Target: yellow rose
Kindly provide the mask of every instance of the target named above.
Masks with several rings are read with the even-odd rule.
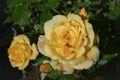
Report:
[[[74,69],[82,70],[80,69],[87,69],[91,67],[94,63],[95,62],[99,59],[99,49],[94,44],[95,35],[91,24],[89,23],[87,19],[82,20],[80,16],[75,14],[70,14],[66,17],[62,15],[58,15],[54,16],[51,20],[47,21],[44,25],[45,36],[41,35],[40,36],[37,44],[38,48],[41,53],[42,54],[49,57],[53,60],[58,60],[60,64],[67,65],[71,68]]]
[[[30,60],[32,60],[36,58],[38,54],[38,52],[35,44],[30,45],[30,43],[29,38],[25,35],[17,35],[19,36],[15,36],[12,43],[11,44],[11,45],[8,50],[9,58],[10,62],[13,68],[14,67],[18,67],[19,70],[22,70],[28,66]]]

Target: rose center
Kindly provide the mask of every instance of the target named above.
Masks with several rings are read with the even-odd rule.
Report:
[[[67,24],[67,22],[65,23],[63,24],[65,25],[61,24],[63,25],[58,25],[58,26],[53,28],[53,33],[52,31],[53,36],[52,34],[52,40],[49,42],[52,47],[51,47],[56,53],[60,55],[64,58],[69,59],[73,57],[76,53],[77,49],[76,51],[78,44],[80,35],[79,32],[80,34],[79,26],[72,25],[72,24],[68,22]],[[67,58],[68,57],[70,58]]]
[[[66,43],[65,42],[66,47],[67,45],[70,46],[70,42],[71,38],[70,31],[68,31],[63,35],[63,39]]]

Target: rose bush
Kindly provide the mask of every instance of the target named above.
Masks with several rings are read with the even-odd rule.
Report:
[[[70,67],[69,70],[72,69],[76,69],[80,70],[83,69],[87,69],[91,67],[94,63],[95,62],[99,59],[99,50],[95,44],[94,45],[95,34],[93,30],[92,25],[89,23],[87,17],[86,19],[82,19],[79,15],[74,14],[70,14],[66,17],[62,15],[58,15],[54,16],[51,20],[47,21],[44,25],[44,27],[45,37],[44,35],[40,35],[39,38],[37,45],[40,52],[42,54],[46,56],[51,58],[53,60],[58,60],[60,64],[62,64],[68,67],[68,66]]]
[[[25,35],[17,35],[19,36],[15,36],[8,50],[9,58],[10,62],[13,68],[14,67],[18,67],[19,70],[22,70],[28,66],[30,60],[32,60],[36,58],[38,54],[38,52],[35,44],[33,43],[31,46],[30,43],[29,38]]]

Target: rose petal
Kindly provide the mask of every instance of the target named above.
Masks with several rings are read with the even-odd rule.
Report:
[[[36,45],[33,43],[32,46],[32,50],[33,52],[31,57],[32,61],[34,58],[35,60],[38,55],[38,53]]]
[[[30,44],[30,42],[27,36],[22,34],[22,35],[15,36],[14,39],[13,43],[18,42],[20,42]]]
[[[88,52],[87,56],[89,59],[93,59],[95,62],[98,61],[99,57],[99,53],[100,53],[99,49],[95,46],[94,47],[93,46],[89,52]]]
[[[86,51],[84,47],[81,47],[77,55],[75,56],[78,57],[82,56],[85,52]]]
[[[66,54],[64,58],[69,60],[75,56],[77,54],[73,53],[71,53],[67,55]]]
[[[52,31],[53,27],[54,27],[59,23],[67,21],[66,17],[61,15],[57,15],[55,16],[50,20],[45,23],[44,26],[45,35],[48,40],[51,40]]]
[[[22,64],[18,64],[18,68],[19,70],[23,70],[25,68],[29,65],[29,60],[26,60],[23,65],[23,62]]]
[[[45,36],[41,35],[40,35],[38,39],[37,47],[38,47],[39,52],[43,54],[44,56],[45,50],[44,52],[44,47],[46,43],[46,39]]]
[[[17,65],[13,62],[10,60],[10,63],[13,68],[17,67]]]
[[[81,70],[83,69],[87,69],[91,67],[93,65],[93,61],[91,60],[88,60],[84,61],[84,62],[77,65],[72,65],[73,68]]]
[[[53,55],[53,53],[48,44],[46,44],[46,40],[45,36],[40,35],[39,39],[37,44],[39,52],[44,55],[48,57],[50,57],[56,59],[55,55]]]
[[[63,65],[63,68],[64,72],[62,73],[66,74],[70,74],[73,73],[74,69],[73,71],[73,68],[68,65]]]
[[[45,54],[44,52],[43,55],[47,56],[54,60],[57,60],[58,58],[58,56],[51,50],[50,46],[46,44],[44,47]]]
[[[86,35],[85,26],[80,16],[79,16],[75,14],[70,14],[67,16],[68,20],[75,20],[80,23],[81,31],[85,37]]]
[[[88,37],[90,40],[89,45],[87,46],[91,47],[93,45],[94,37],[95,37],[94,32],[92,26],[88,21],[89,20],[85,20],[85,24],[87,33],[88,33]]]
[[[56,67],[55,69],[62,71],[63,71],[63,74],[69,74],[73,73],[74,69],[73,71],[73,68],[68,65],[66,65],[59,63]]]

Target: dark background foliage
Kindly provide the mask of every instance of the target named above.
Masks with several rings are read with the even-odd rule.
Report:
[[[120,80],[120,46],[119,48],[120,42],[120,7],[115,7],[114,1],[119,1],[117,0],[99,0],[101,1],[99,5],[96,5],[99,3],[93,3],[93,5],[86,3],[82,4],[82,6],[72,6],[71,3],[68,2],[71,0],[63,0],[65,1],[60,0],[61,2],[60,6],[56,9],[56,5],[50,2],[48,3],[54,6],[50,6],[50,5],[43,8],[40,8],[42,18],[35,20],[36,17],[40,17],[40,15],[31,15],[31,13],[30,11],[26,11],[28,14],[29,12],[32,17],[33,21],[32,23],[27,22],[29,17],[29,16],[25,18],[26,22],[20,22],[16,17],[17,13],[14,14],[15,20],[17,19],[19,21],[14,24],[12,23],[8,23],[4,24],[4,22],[8,15],[6,12],[6,6],[7,8],[6,1],[4,0],[0,0],[0,79],[3,80],[18,80],[22,78],[22,73],[16,68],[12,68],[9,62],[8,58],[7,49],[9,46],[15,32],[14,30],[14,26],[19,26],[24,25],[28,26],[28,30],[27,28],[26,31],[22,31],[21,28],[15,27],[16,31],[18,31],[18,33],[23,33],[27,31],[28,32],[30,31],[29,28],[30,27],[34,25],[33,30],[34,28],[36,32],[37,31],[41,30],[40,33],[40,34],[44,33],[42,31],[39,24],[43,24],[46,20],[46,19],[50,19],[52,15],[49,12],[50,11],[52,11],[53,15],[58,14],[60,14],[56,10],[61,11],[59,12],[63,14],[67,14],[67,12],[72,12],[77,13],[77,7],[80,7],[85,6],[90,13],[90,21],[93,25],[95,32],[96,33],[99,35],[100,39],[99,47],[101,52],[100,58],[101,60],[95,66],[88,70],[78,71],[77,71],[74,73],[81,74],[82,74],[82,79],[80,80]],[[32,79],[31,77],[36,76],[34,75],[36,68],[33,68],[30,66],[27,71],[29,72],[28,75],[29,79],[33,80]],[[33,9],[32,11],[36,13],[33,14],[39,13],[39,9],[38,12],[33,11],[36,6],[33,5],[31,9]],[[44,9],[49,9],[48,13],[46,14]],[[109,1],[111,1],[111,3],[107,5],[104,5]],[[115,57],[114,57],[115,55],[113,54],[117,54],[119,56]],[[74,3],[76,2],[72,1],[72,4],[76,4]],[[120,4],[115,4],[118,6],[120,6]],[[43,7],[43,5],[38,5],[41,7]],[[33,0],[29,0],[33,2],[35,1]],[[46,18],[45,15],[48,15]],[[92,14],[97,13],[94,15]],[[39,0],[34,0],[37,1]],[[39,21],[42,20],[41,22]],[[48,80],[50,79],[45,79]]]
[[[7,49],[9,45],[9,43],[11,40],[13,36],[12,34],[13,32],[10,27],[11,27],[11,24],[6,24],[4,25],[3,23],[6,17],[5,11],[4,11],[6,7],[6,5],[5,0],[0,0],[0,80],[19,80],[22,76],[21,70],[20,72],[18,69],[16,69],[12,68],[9,62],[8,58]]]

